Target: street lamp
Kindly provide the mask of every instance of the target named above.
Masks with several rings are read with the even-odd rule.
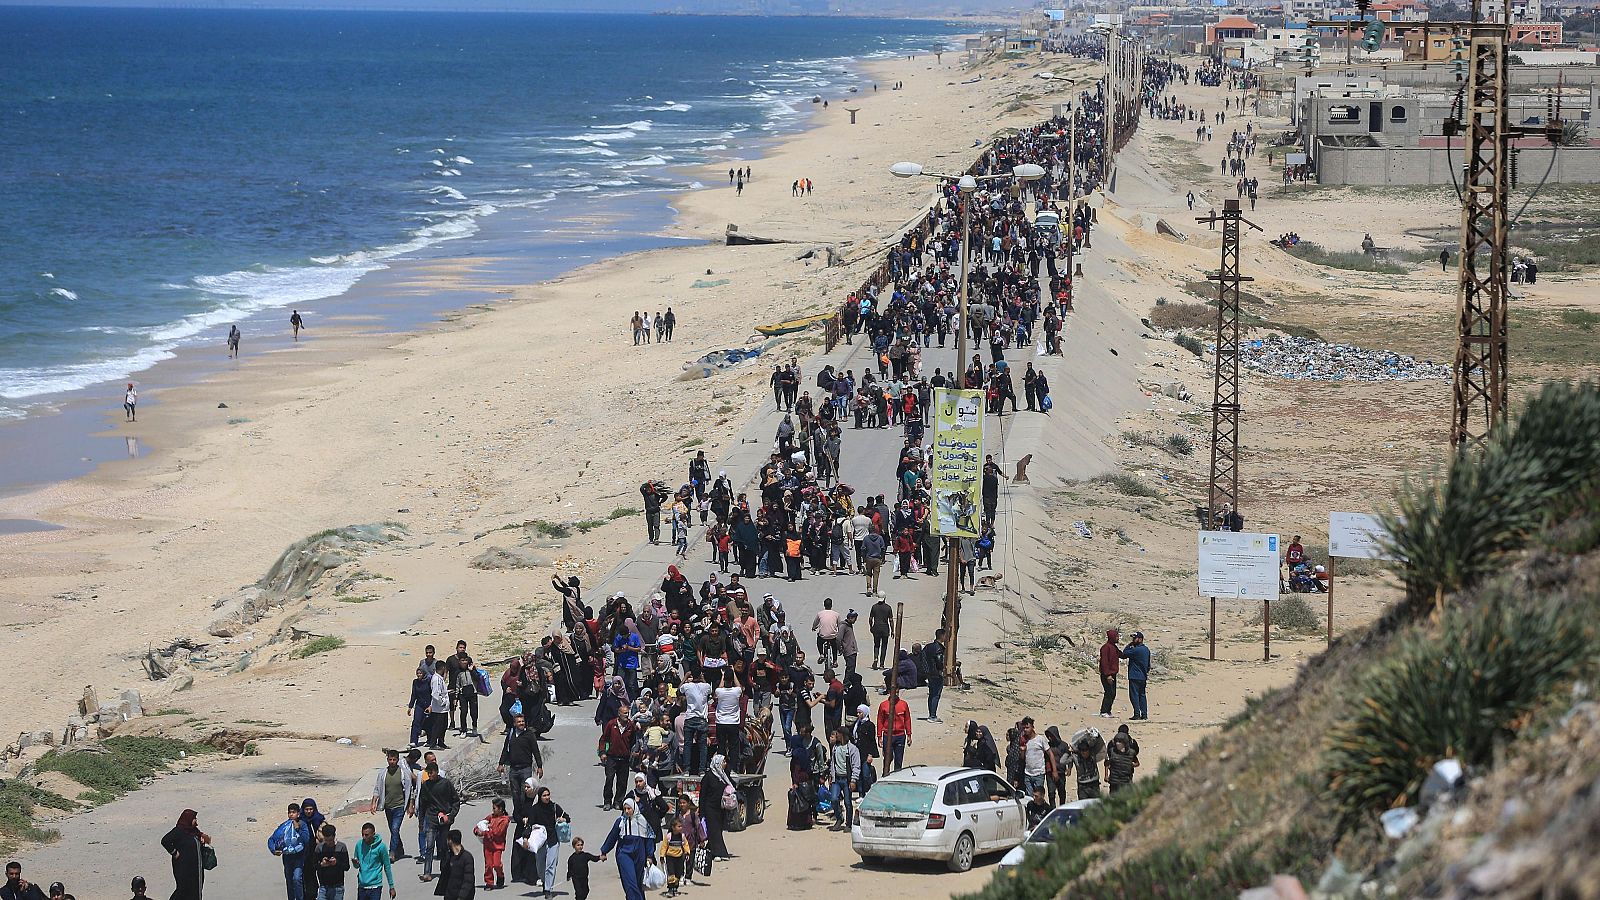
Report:
[[[958,308],[959,327],[956,335],[957,343],[958,365],[955,369],[958,387],[964,389],[967,360],[967,337],[970,328],[967,308],[970,250],[970,221],[973,196],[982,181],[992,181],[1010,178],[1030,182],[1043,178],[1047,171],[1040,165],[1027,163],[1017,165],[1009,173],[975,176],[969,173],[958,175],[928,172],[920,162],[900,161],[890,167],[891,174],[903,178],[926,176],[954,184],[962,196],[962,230]],[[944,676],[947,683],[956,686],[958,618],[959,556],[956,537],[946,539],[947,584],[945,618],[948,641]]]

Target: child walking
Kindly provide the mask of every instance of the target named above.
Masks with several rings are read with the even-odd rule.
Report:
[[[572,841],[573,852],[568,857],[567,878],[573,884],[575,900],[587,900],[589,893],[589,867],[592,862],[599,861],[601,857],[585,852],[585,840],[580,837],[574,837]]]
[[[669,831],[662,841],[660,855],[665,860],[668,875],[666,896],[677,896],[680,884],[684,878],[689,851],[689,844],[684,832],[682,820],[675,818],[670,821]]]
[[[483,846],[483,876],[485,889],[490,890],[505,887],[505,876],[502,864],[509,819],[504,800],[497,798],[492,801],[492,812],[482,824],[487,824],[487,829],[474,827],[474,834],[481,838]]]

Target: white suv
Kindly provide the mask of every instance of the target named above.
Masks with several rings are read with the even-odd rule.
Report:
[[[1008,850],[1023,843],[1026,833],[1026,819],[1022,796],[993,771],[965,767],[909,766],[877,780],[858,804],[858,821],[852,830],[852,848],[867,863],[884,858],[944,859],[952,871],[961,872],[970,869],[976,854]]]

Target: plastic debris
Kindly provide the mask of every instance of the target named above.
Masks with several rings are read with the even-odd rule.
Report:
[[[1389,809],[1380,816],[1385,833],[1389,838],[1398,840],[1406,836],[1418,823],[1420,819],[1415,809],[1408,807]]]
[[[1449,367],[1429,361],[1417,361],[1413,357],[1388,351],[1370,349],[1352,345],[1334,344],[1307,338],[1275,335],[1266,339],[1249,341],[1241,347],[1241,361],[1250,371],[1288,379],[1378,381],[1448,379],[1452,376]]]

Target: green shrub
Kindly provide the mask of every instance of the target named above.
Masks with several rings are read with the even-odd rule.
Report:
[[[1584,331],[1591,331],[1596,324],[1600,322],[1600,314],[1575,308],[1568,308],[1561,311],[1561,319],[1564,324],[1576,327]]]
[[[1093,482],[1108,484],[1124,495],[1151,498],[1160,498],[1160,492],[1139,477],[1125,473],[1105,473],[1092,478]]]
[[[1183,334],[1178,334],[1173,339],[1176,344],[1192,353],[1197,357],[1203,357],[1205,349],[1201,341],[1191,335]]]
[[[1285,632],[1321,632],[1323,628],[1323,615],[1311,606],[1302,594],[1290,593],[1271,603],[1271,619],[1272,625]],[[1262,610],[1258,607],[1255,615],[1250,624],[1259,626],[1262,622]]]
[[[1314,264],[1343,269],[1384,274],[1404,274],[1407,270],[1406,266],[1386,261],[1380,261],[1375,255],[1357,251],[1330,251],[1313,242],[1303,241],[1285,249],[1288,254]]]
[[[609,513],[607,518],[614,520],[640,514],[641,510],[630,507],[616,507]]]
[[[1568,512],[1600,481],[1600,389],[1591,383],[1577,386],[1553,382],[1529,401],[1514,429],[1504,426],[1480,453],[1464,452],[1456,456],[1446,474],[1420,486],[1408,480],[1399,493],[1394,511],[1382,517],[1388,536],[1384,542],[1392,556],[1405,560],[1406,598],[1404,612],[1413,616],[1449,594],[1472,586],[1502,567],[1506,555],[1524,547],[1532,534]]]
[[[345,640],[339,636],[325,635],[313,639],[296,650],[294,657],[302,659],[339,649],[345,646]]]
[[[586,534],[590,531],[603,526],[610,520],[602,519],[586,519],[573,523],[572,527],[576,529],[579,533]]]
[[[1194,451],[1194,443],[1187,435],[1180,433],[1168,434],[1164,441],[1164,447],[1170,453],[1176,456],[1190,456]]]
[[[1567,597],[1528,599],[1510,596],[1516,587],[1496,588],[1474,605],[1447,610],[1438,630],[1419,626],[1403,636],[1358,683],[1348,719],[1331,735],[1324,763],[1328,791],[1341,811],[1343,830],[1391,806],[1413,803],[1433,763],[1452,756],[1468,767],[1490,764],[1498,747],[1515,734],[1526,714],[1594,658],[1594,605]]]
[[[4,837],[7,853],[12,849],[12,843],[17,840],[39,843],[53,841],[60,837],[56,830],[38,827],[34,823],[35,812],[40,807],[65,811],[73,809],[75,805],[72,801],[52,792],[38,788],[18,780],[10,779],[0,783],[0,837]]]
[[[141,781],[165,770],[169,762],[185,754],[191,755],[207,752],[212,748],[175,739],[152,736],[113,736],[102,742],[103,751],[70,751],[59,749],[50,751],[35,764],[35,770],[59,772],[91,790],[115,797],[136,789]]]

